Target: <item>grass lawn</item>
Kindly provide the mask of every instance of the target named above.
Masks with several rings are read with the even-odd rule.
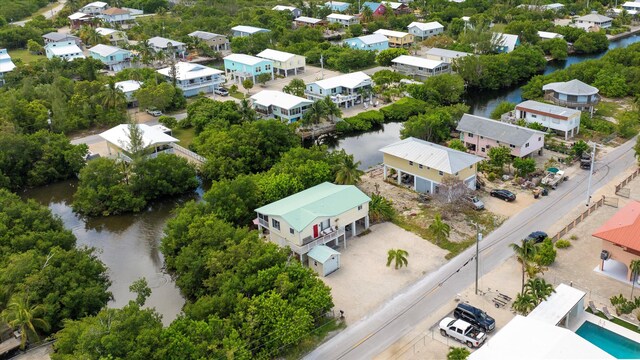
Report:
[[[14,60],[20,59],[25,64],[29,64],[36,61],[40,59],[45,59],[47,58],[43,55],[37,55],[31,54],[28,50],[24,49],[18,49],[14,50],[10,50],[9,53],[10,57]]]
[[[192,128],[184,128],[186,129],[179,128],[172,130],[172,133],[174,137],[180,140],[179,145],[186,148],[189,148],[189,145],[192,143],[195,136],[195,128],[191,127]]]
[[[640,333],[640,331],[638,325],[633,324],[616,317],[614,317],[613,320],[609,320],[610,321],[616,324],[633,331],[637,333]],[[608,320],[606,316],[604,314],[602,311],[597,311],[599,312],[595,315],[606,320]],[[590,308],[587,308],[586,311],[593,314],[593,313]]]
[[[619,110],[619,105],[615,103],[611,102],[601,101],[596,107],[595,115],[597,116],[608,117],[614,117],[617,113]]]
[[[241,100],[245,99],[245,94],[244,94],[240,92],[230,92],[230,96]]]

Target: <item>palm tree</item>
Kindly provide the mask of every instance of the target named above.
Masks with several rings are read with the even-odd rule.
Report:
[[[470,352],[467,348],[461,347],[450,347],[450,349],[447,355],[447,360],[465,360],[470,356]]]
[[[523,293],[518,293],[512,304],[512,309],[521,314],[525,315],[535,308],[535,301],[533,297],[529,294]]]
[[[310,105],[310,106],[303,115],[302,120],[303,124],[307,125],[320,123],[322,119],[326,118],[327,114],[326,103],[323,101],[316,101]]]
[[[126,107],[126,97],[124,93],[120,89],[115,86],[115,80],[111,78],[107,86],[100,92],[99,97],[101,101],[103,107],[107,109],[118,109]]]
[[[335,184],[346,185],[355,185],[360,182],[360,178],[364,173],[359,167],[361,163],[360,161],[354,162],[353,155],[349,155],[344,157],[341,163],[336,166],[335,179]]]
[[[536,306],[541,302],[545,300],[555,291],[552,285],[548,283],[542,278],[532,278],[534,279],[529,279],[525,285],[525,293],[533,297]]]
[[[342,112],[338,105],[333,102],[328,95],[323,101],[325,103],[326,109],[326,114],[331,120],[333,122],[335,121],[335,117],[338,117],[342,115]]]
[[[442,221],[441,214],[436,214],[433,222],[429,225],[428,229],[429,231],[435,239],[436,243],[437,244],[449,238],[450,234],[450,226]]]
[[[82,41],[86,44],[94,45],[99,44],[105,42],[105,37],[98,33],[95,28],[88,26],[83,26],[80,30],[79,34]]]
[[[364,6],[361,13],[362,18],[362,22],[366,23],[372,20],[373,16],[373,11],[368,6]]]
[[[521,292],[524,292],[525,282],[525,274],[530,267],[537,252],[537,248],[533,241],[522,240],[520,245],[513,243],[509,245],[513,250],[518,260],[522,266],[522,279]]]
[[[636,281],[637,281],[638,277],[639,274],[640,276],[640,260],[632,260],[630,263],[629,268],[631,272],[631,276],[632,284],[631,294],[630,298],[633,299],[633,293]]]
[[[241,116],[241,120],[244,122],[251,122],[256,120],[257,119],[257,115],[255,111],[251,106],[248,100],[246,99],[242,99],[238,111]]]
[[[18,329],[22,335],[21,340],[21,349],[24,350],[28,337],[38,339],[36,328],[47,331],[50,325],[43,319],[36,317],[39,313],[43,311],[43,306],[39,305],[29,306],[28,298],[25,296],[17,296],[8,304],[2,315],[3,320],[11,327],[14,329]]]
[[[372,222],[376,223],[384,221],[391,220],[395,215],[395,210],[392,205],[391,201],[378,194],[371,194],[371,200],[369,204],[369,216]]]
[[[395,269],[398,269],[404,266],[408,266],[408,262],[407,258],[409,255],[407,251],[400,249],[391,249],[388,251],[388,255],[387,262],[386,266],[389,267],[392,262],[395,262]]]

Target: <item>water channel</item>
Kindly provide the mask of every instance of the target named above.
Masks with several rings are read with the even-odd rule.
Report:
[[[163,317],[163,322],[168,325],[180,312],[184,300],[172,279],[164,271],[164,260],[159,248],[164,226],[177,205],[202,194],[202,189],[197,190],[199,194],[170,201],[157,202],[140,214],[116,216],[94,219],[86,219],[74,213],[71,208],[72,197],[76,189],[77,181],[70,181],[29,190],[21,195],[26,198],[30,198],[50,208],[53,213],[61,218],[67,228],[71,230],[78,239],[78,245],[97,248],[97,255],[109,269],[109,275],[112,282],[110,289],[115,299],[108,304],[112,307],[121,307],[134,298],[128,289],[129,285],[138,278],[145,277],[152,289],[152,293],[145,305],[155,308]],[[366,168],[381,162],[382,157],[378,149],[399,139],[402,123],[388,123],[379,130],[337,140],[335,148],[342,149],[351,154]],[[465,102],[471,106],[471,113],[486,116],[502,101],[520,102],[521,98],[519,87],[495,92],[484,92],[480,95],[468,96]],[[602,56],[601,54],[592,56],[572,56],[560,63],[550,63],[544,71],[548,73],[577,62]],[[610,49],[625,46],[640,40],[640,36],[634,36],[611,43]]]

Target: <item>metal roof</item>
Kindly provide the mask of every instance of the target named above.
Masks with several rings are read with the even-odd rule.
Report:
[[[522,110],[532,110],[545,113],[550,115],[567,119],[577,114],[580,118],[581,111],[551,104],[543,103],[536,101],[531,100],[527,100],[517,105],[515,109]]]
[[[612,21],[613,19],[609,17],[599,14],[595,14],[594,13],[586,15],[576,18],[576,20],[582,21],[599,23]]]
[[[380,34],[374,33],[375,34],[366,35],[355,38],[348,39],[344,40],[344,43],[348,43],[350,41],[357,39],[361,41],[363,43],[368,45],[386,42],[388,42],[388,38],[385,36]]]
[[[142,82],[134,80],[124,80],[126,81],[115,82],[115,87],[119,89],[124,93],[133,92],[137,90],[142,86]]]
[[[312,83],[323,89],[331,89],[336,88],[341,86],[347,88],[353,89],[360,86],[364,83],[371,84],[371,79],[368,75],[363,72],[355,72],[353,73],[345,74],[322,80]]]
[[[456,150],[429,142],[411,137],[389,145],[379,150],[386,154],[394,156],[450,174],[454,174],[483,160],[481,157]]]
[[[65,43],[64,42],[60,43],[52,43],[45,45],[44,49],[45,48],[55,56],[62,56],[74,54],[78,54],[73,58],[83,58],[85,57],[82,51],[73,41],[69,41],[64,45],[60,45]],[[52,45],[57,44],[56,47]],[[72,60],[71,58],[67,60]]]
[[[560,93],[579,96],[584,95],[596,95],[599,91],[598,89],[583,82],[576,79],[565,82],[556,82],[547,84],[543,86],[543,90],[551,90]]]
[[[222,59],[227,60],[253,66],[254,65],[258,64],[265,61],[270,62],[271,60],[266,59],[253,56],[245,54],[231,54],[227,56]]]
[[[220,34],[202,31],[195,31],[193,32],[188,34],[188,36],[199,38],[203,40],[208,40],[221,36],[225,36]]]
[[[416,27],[417,27],[422,31],[439,29],[440,28],[444,28],[444,26],[438,22],[436,21],[434,22],[425,23],[419,22],[413,22],[408,25],[407,28]]]
[[[258,93],[251,96],[250,98],[253,102],[266,107],[272,106],[274,105],[281,108],[288,109],[288,110],[298,106],[301,104],[306,104],[308,105],[314,102],[305,98],[304,98],[289,94],[280,91],[270,90],[263,90]]]
[[[114,33],[119,32],[121,31],[109,28],[99,27],[95,29],[99,34],[103,36],[107,36]]]
[[[492,139],[504,143],[514,145],[520,147],[524,145],[536,134],[545,135],[545,133],[527,128],[474,115],[464,114],[458,124],[456,129],[462,132],[466,132]]]
[[[256,55],[258,57],[280,62],[287,61],[293,57],[297,55],[295,54],[289,53],[281,51],[270,49],[265,49],[265,50],[261,52]]]
[[[472,55],[471,53],[456,51],[446,49],[436,48],[432,48],[425,52],[426,55],[431,55],[450,58],[457,58]]]
[[[167,48],[169,43],[171,43],[173,47],[177,46],[181,46],[185,45],[184,43],[170,39],[162,37],[153,37],[148,40],[149,45],[153,46],[154,47],[163,49]]]
[[[356,187],[352,185],[337,185],[327,182],[320,184],[285,198],[256,209],[256,212],[266,215],[282,217],[288,224],[298,232],[302,231],[317,218],[337,216],[343,213],[371,201],[369,197]]]
[[[68,39],[78,39],[77,37],[70,34],[66,34],[57,32],[52,32],[42,35],[43,38],[56,42],[58,41],[62,41]],[[96,31],[99,29],[97,27]]]
[[[129,52],[128,50],[122,49],[118,47],[103,44],[99,44],[87,50],[89,51],[89,52],[97,54],[103,57],[106,57],[118,52],[122,51]]]
[[[81,12],[77,12],[68,16],[69,19],[72,20],[78,20],[84,18],[91,18],[91,15],[86,14]]]
[[[564,36],[560,34],[553,32],[539,31],[537,32],[538,36],[542,39],[545,39],[564,38]]]
[[[580,300],[587,295],[583,291],[561,283],[550,296],[529,313],[528,317],[534,319],[539,320],[552,325],[557,325],[575,306],[579,304]]]
[[[395,31],[386,29],[379,29],[374,32],[374,34],[378,34],[386,36],[396,37],[401,38],[406,36],[410,34],[408,33],[399,31]]]
[[[83,9],[89,7],[98,7],[100,8],[108,6],[109,5],[105,2],[95,1],[97,2],[92,2],[84,6]]]
[[[175,64],[175,76],[177,80],[187,80],[216,75],[224,73],[223,71],[198,64],[192,63],[183,62],[179,62]],[[157,72],[167,77],[171,77],[171,67],[167,67],[162,69],[157,70]]]
[[[636,201],[632,201],[620,210],[612,217],[591,235],[593,236],[636,251],[640,251],[640,202]]]
[[[307,254],[307,256],[323,264],[333,256],[341,254],[337,251],[325,245],[315,245]]]
[[[393,63],[403,64],[406,65],[423,68],[430,69],[432,70],[441,65],[446,63],[441,61],[422,58],[413,56],[406,55],[402,55],[392,60]]]
[[[293,11],[298,10],[300,10],[293,6],[279,5],[277,5],[273,7],[272,10],[279,11],[285,11],[285,10],[293,12]]]
[[[179,140],[145,124],[137,124],[138,127],[142,133],[142,141],[145,148],[152,146],[178,142]],[[121,124],[98,135],[108,142],[128,152],[130,146],[129,129],[127,124]]]
[[[505,46],[507,47],[509,52],[514,50],[518,40],[518,35],[507,34],[503,33],[494,33],[494,38],[497,39],[501,37],[502,37],[502,41],[501,41],[500,45]]]
[[[313,24],[317,24],[323,21],[322,20],[322,19],[315,18],[303,16],[301,16],[293,20],[297,22],[301,22]]]
[[[262,32],[269,32],[270,30],[262,28],[255,27],[251,26],[239,25],[238,26],[232,27],[231,30],[246,33],[252,34]]]
[[[341,14],[333,13],[329,15],[326,17],[329,19],[350,20],[356,17],[352,15]]]

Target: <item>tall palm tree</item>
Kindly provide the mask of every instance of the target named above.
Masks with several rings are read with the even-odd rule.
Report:
[[[366,23],[372,20],[373,16],[373,11],[368,6],[364,6],[361,13],[362,18],[362,22]]]
[[[408,266],[408,262],[407,257],[409,256],[408,252],[402,249],[389,249],[388,254],[386,266],[389,267],[393,261],[395,264],[395,269],[398,269],[404,266]]]
[[[525,285],[525,292],[534,298],[536,306],[549,297],[555,291],[552,285],[548,283],[542,278],[535,277],[537,278],[529,279]]]
[[[326,110],[326,115],[330,118],[332,122],[335,121],[335,117],[338,117],[342,115],[342,111],[341,110],[337,104],[333,102],[329,96],[322,100],[325,104]]]
[[[631,294],[630,298],[633,299],[633,293],[636,281],[637,281],[638,277],[639,274],[640,276],[640,260],[632,260],[630,263],[629,268],[631,272],[631,276],[632,284]]]
[[[524,292],[525,282],[525,274],[530,266],[537,252],[537,248],[533,241],[522,240],[520,245],[513,243],[509,245],[515,253],[518,260],[522,266],[522,279],[521,292]]]
[[[437,244],[449,238],[450,234],[450,226],[442,221],[441,214],[437,213],[435,216],[434,221],[430,224],[428,228],[429,232],[433,235],[435,239]]]
[[[93,45],[100,44],[105,42],[105,37],[98,33],[95,28],[88,26],[83,26],[80,30],[79,34],[82,41],[86,44]]]
[[[303,115],[302,120],[303,124],[307,125],[320,123],[322,120],[326,118],[327,114],[326,103],[323,101],[316,101],[310,105],[310,106]]]
[[[532,295],[525,293],[518,293],[512,304],[512,309],[521,314],[526,315],[535,308],[535,301]]]
[[[115,86],[115,81],[112,77],[107,85],[104,89],[103,88],[99,96],[103,107],[107,109],[118,109],[126,107],[126,97],[124,93],[120,89]]]
[[[343,185],[355,185],[359,182],[361,177],[364,173],[359,167],[361,163],[360,161],[354,162],[353,156],[349,155],[344,157],[341,163],[337,165],[336,169],[335,178],[335,183]]]
[[[8,325],[14,329],[18,329],[22,335],[21,340],[21,349],[24,350],[28,338],[38,339],[36,328],[43,330],[49,330],[49,325],[44,319],[36,317],[43,311],[42,305],[36,305],[30,306],[27,296],[15,296],[2,313],[2,318]]]

